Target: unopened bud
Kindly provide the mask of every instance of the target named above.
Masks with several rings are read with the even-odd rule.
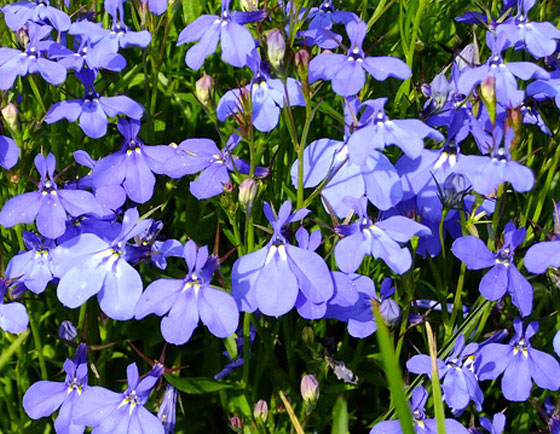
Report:
[[[207,74],[205,74],[196,82],[195,87],[195,94],[198,99],[203,105],[208,106],[211,101],[211,94],[214,86],[214,82],[211,76]]]
[[[302,340],[305,344],[309,346],[313,344],[315,340],[315,334],[313,328],[309,326],[305,326],[302,331]]]
[[[264,422],[266,421],[268,414],[268,405],[266,401],[264,400],[259,400],[256,404],[254,408],[253,414],[255,419]]]
[[[162,402],[159,408],[157,415],[161,422],[164,427],[165,434],[171,434],[175,432],[176,415],[177,391],[174,387],[169,384],[167,384]]]
[[[449,207],[453,207],[459,205],[462,199],[467,191],[469,187],[468,182],[464,175],[460,173],[451,173],[445,180],[443,186],[443,191],[445,204]]]
[[[267,48],[268,58],[270,63],[274,68],[278,69],[282,66],[285,53],[286,47],[285,41],[281,30],[277,29],[273,29],[266,34]]]
[[[305,49],[301,49],[296,52],[295,57],[295,64],[299,75],[302,80],[307,79],[308,71],[308,66],[310,58],[309,52]]]
[[[258,0],[241,0],[240,3],[241,9],[246,12],[254,12],[258,10]]]
[[[318,400],[319,396],[319,384],[316,378],[312,374],[308,374],[303,377],[301,381],[300,386],[301,395],[305,402],[309,404],[314,404]]]
[[[235,432],[240,433],[243,431],[243,424],[242,420],[238,417],[236,416],[234,416],[230,418],[230,425],[231,429]]]
[[[28,45],[29,41],[28,31],[26,25],[15,32],[16,40],[16,42],[20,45],[25,49]]]
[[[243,181],[239,187],[239,197],[238,195],[239,202],[244,209],[249,214],[252,208],[253,204],[258,192],[258,185],[257,181],[251,178],[248,178]]]
[[[487,109],[492,124],[494,124],[496,115],[496,100],[495,85],[495,81],[494,77],[489,76],[484,79],[480,86],[480,96],[483,102]]]
[[[62,339],[66,340],[67,341],[72,341],[76,338],[78,333],[75,327],[72,322],[68,320],[64,320],[61,324],[58,331],[58,336]]]
[[[2,117],[4,120],[8,129],[13,131],[17,130],[18,113],[18,109],[16,105],[12,103],[8,103],[1,111]]]

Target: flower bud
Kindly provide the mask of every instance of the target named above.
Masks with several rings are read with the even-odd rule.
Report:
[[[157,415],[163,425],[165,434],[173,434],[175,431],[176,409],[177,397],[177,391],[174,387],[167,383],[164,395],[163,400],[159,408]]]
[[[253,414],[255,419],[264,422],[266,421],[268,414],[268,405],[266,401],[264,400],[259,400],[256,404],[254,408]]]
[[[251,178],[248,178],[243,181],[239,187],[239,193],[238,198],[239,202],[248,215],[251,211],[253,204],[258,192],[258,185],[257,181]]]
[[[308,66],[310,58],[309,52],[305,49],[301,49],[296,52],[295,57],[295,64],[299,75],[302,80],[306,79],[308,75]]]
[[[495,81],[494,77],[489,76],[484,79],[480,86],[480,96],[482,100],[488,111],[489,117],[492,123],[494,124],[496,115],[496,100],[495,85]]]
[[[28,30],[26,26],[24,26],[15,32],[16,40],[16,42],[24,48],[26,48],[29,42]]]
[[[302,340],[305,344],[309,346],[313,344],[315,340],[315,333],[312,327],[308,326],[305,326],[302,331]]]
[[[451,173],[445,180],[443,184],[443,190],[445,205],[451,207],[458,206],[469,188],[468,182],[464,175],[460,173]]]
[[[207,74],[205,74],[196,82],[195,87],[195,94],[197,98],[204,106],[208,106],[211,101],[211,93],[214,86],[214,82],[211,76]]]
[[[238,417],[236,416],[234,416],[230,418],[230,426],[233,431],[237,433],[241,433],[243,430],[243,424],[242,420]]]
[[[18,110],[17,106],[13,103],[8,103],[1,111],[2,116],[5,121],[6,125],[9,130],[16,131],[18,126]]]
[[[241,9],[245,12],[254,12],[258,10],[258,0],[241,0],[240,3]]]
[[[63,339],[67,341],[72,341],[77,337],[78,333],[75,327],[71,321],[65,320],[63,320],[59,328],[58,333],[59,338]]]
[[[282,66],[285,53],[286,47],[285,41],[281,30],[277,29],[273,29],[266,34],[267,46],[267,50],[268,58],[270,63],[274,68],[278,69]]]
[[[300,386],[301,395],[304,400],[306,404],[314,404],[318,400],[319,396],[319,384],[316,378],[312,374],[308,374],[303,377],[301,381]]]

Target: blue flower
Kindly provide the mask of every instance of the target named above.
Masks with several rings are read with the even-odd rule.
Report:
[[[4,298],[8,289],[13,284],[7,279],[0,277],[0,329],[10,333],[18,334],[24,331],[28,327],[29,319],[25,306],[18,302],[4,303]]]
[[[542,388],[554,391],[560,389],[560,366],[554,357],[542,351],[537,350],[530,345],[530,340],[538,330],[538,322],[531,322],[524,331],[522,319],[516,318],[514,324],[515,334],[508,344],[494,343],[489,343],[482,348],[478,356],[480,358],[478,372],[479,380],[493,380],[503,373],[501,385],[504,397],[511,401],[525,401],[530,397],[533,381]]]
[[[64,382],[40,381],[33,384],[26,392],[23,398],[23,408],[30,418],[37,419],[49,416],[57,410],[60,410],[54,424],[56,433],[81,434],[85,429],[84,424],[74,422],[76,404],[79,399],[88,388],[87,348],[85,344],[79,344],[74,361],[67,359],[64,364],[64,369],[66,377]]]
[[[497,253],[491,252],[481,239],[471,235],[456,239],[451,249],[454,255],[462,261],[471,270],[478,270],[492,267],[482,278],[479,285],[479,290],[484,297],[491,301],[496,301],[502,298],[506,291],[511,294],[513,303],[519,310],[523,317],[527,316],[532,312],[533,296],[533,289],[531,285],[515,266],[514,259],[515,249],[521,245],[526,236],[526,230],[522,228],[517,229],[514,223],[510,222],[504,227],[504,243]]]
[[[46,158],[39,153],[35,158],[35,166],[41,177],[38,191],[25,193],[10,199],[5,204],[0,213],[0,223],[5,227],[10,227],[20,223],[30,223],[36,220],[37,228],[40,234],[48,238],[55,239],[65,233],[67,214],[76,217],[88,213],[101,214],[101,207],[92,194],[83,190],[61,189],[57,188],[54,176],[56,165],[56,159],[50,152]]]
[[[6,169],[11,169],[17,162],[20,155],[20,151],[17,145],[14,140],[8,137],[0,135],[0,166]]]
[[[215,52],[218,42],[221,41],[222,47],[222,60],[236,67],[242,67],[248,64],[249,55],[255,49],[255,43],[250,31],[242,25],[264,19],[264,12],[239,12],[229,13],[230,0],[221,0],[221,16],[211,15],[202,15],[182,30],[179,35],[177,45],[179,46],[189,42],[200,41],[187,51],[185,61],[189,68],[197,70],[201,67],[207,57]]]
[[[238,325],[239,313],[235,301],[230,294],[222,290],[214,288],[210,285],[212,275],[218,264],[218,258],[214,256],[209,256],[207,247],[197,248],[195,242],[191,240],[185,244],[183,255],[189,271],[183,279],[159,279],[151,283],[142,295],[136,306],[135,317],[139,320],[152,313],[162,316],[168,313],[161,321],[161,331],[164,338],[167,342],[177,345],[182,345],[188,341],[200,320],[208,327],[211,333],[220,338],[225,338],[234,333]]]
[[[321,303],[326,301],[332,296],[334,289],[327,265],[319,255],[311,250],[294,246],[289,243],[283,231],[283,227],[289,223],[303,219],[308,213],[308,209],[301,209],[292,213],[292,206],[290,201],[285,201],[276,216],[271,206],[266,201],[264,207],[264,213],[273,228],[273,235],[265,247],[241,257],[234,264],[232,271],[232,294],[242,311],[252,312],[258,309],[264,314],[278,317],[286,313],[293,308],[296,303],[299,292],[303,292],[306,298],[313,303]]]
[[[101,309],[111,318],[121,320],[131,319],[134,315],[134,308],[142,293],[143,284],[140,275],[128,262],[129,247],[127,241],[144,232],[151,223],[150,219],[139,221],[139,214],[136,208],[126,210],[124,215],[120,233],[115,239],[108,241],[92,233],[84,233],[58,246],[53,252],[53,257],[55,264],[54,274],[60,278],[57,290],[57,295],[62,304],[70,308],[77,308],[89,299],[93,295],[97,294]]]
[[[151,373],[140,379],[138,369],[134,362],[127,367],[128,388],[122,393],[114,392],[99,386],[91,387],[84,391],[74,409],[74,423],[86,425],[93,428],[92,434],[112,433],[117,434],[140,434],[144,433],[157,434],[164,434],[164,429],[161,421],[144,407],[151,392],[161,375]]]
[[[350,39],[351,44],[347,54],[322,53],[312,59],[309,65],[309,80],[311,84],[319,79],[332,81],[333,91],[342,96],[348,96],[357,94],[365,83],[365,70],[379,81],[384,81],[390,76],[405,80],[411,76],[410,68],[401,60],[390,56],[374,57],[366,57],[362,47],[367,31],[367,26],[365,22],[347,21],[346,30]]]
[[[12,30],[16,31],[20,29],[30,22],[41,24],[49,24],[60,32],[68,30],[70,26],[71,21],[67,14],[60,10],[50,6],[48,0],[35,0],[31,2],[19,2],[8,4],[1,8],[7,26]]]

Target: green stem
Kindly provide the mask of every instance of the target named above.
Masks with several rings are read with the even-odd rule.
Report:
[[[44,380],[46,380],[48,376],[47,372],[46,365],[43,353],[43,347],[40,333],[38,325],[38,320],[34,311],[30,309],[29,322],[31,329],[33,337],[35,348],[37,350],[41,377]]]
[[[243,374],[242,381],[243,387],[247,387],[248,383],[249,375],[250,371],[249,370],[250,365],[249,361],[250,353],[250,344],[251,346],[250,338],[251,318],[251,314],[245,311],[243,321]]]

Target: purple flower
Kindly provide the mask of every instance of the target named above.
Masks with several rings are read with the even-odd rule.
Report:
[[[280,109],[289,106],[305,106],[305,101],[301,89],[301,84],[295,78],[287,77],[285,86],[280,79],[272,79],[262,64],[258,52],[254,51],[248,64],[253,73],[253,78],[247,87],[233,89],[226,92],[219,101],[216,111],[217,117],[222,122],[233,114],[243,110],[243,99],[248,92],[251,100],[251,121],[256,129],[263,132],[268,132],[275,128],[279,121]]]
[[[504,373],[501,384],[503,394],[505,398],[511,401],[526,401],[530,395],[533,381],[542,388],[554,391],[560,389],[560,366],[554,357],[542,351],[534,349],[530,344],[530,340],[538,330],[538,322],[531,322],[524,331],[522,319],[516,318],[514,322],[515,334],[508,344],[490,343],[484,346],[480,351],[478,356],[480,360],[478,372],[480,380],[496,379],[500,374]]]
[[[145,203],[153,196],[155,181],[154,173],[160,174],[164,172],[164,164],[173,154],[173,149],[166,145],[154,146],[147,146],[137,137],[141,125],[139,121],[133,119],[130,121],[119,119],[117,126],[124,139],[121,150],[101,159],[94,165],[91,177],[91,181],[94,191],[101,189],[114,189],[123,188],[129,198],[138,203]],[[124,203],[123,199],[121,203],[113,202],[112,206],[117,209]],[[116,196],[124,199],[123,195]]]
[[[28,26],[29,42],[24,52],[16,49],[0,47],[0,90],[6,90],[11,88],[16,80],[17,76],[24,76],[30,73],[39,72],[45,81],[54,85],[58,85],[64,82],[67,74],[66,69],[63,65],[48,59],[46,56],[51,46],[56,43],[51,40],[44,40],[52,33],[52,27],[29,23]]]
[[[119,114],[124,114],[134,120],[140,120],[144,114],[144,110],[142,106],[128,97],[124,95],[109,97],[100,96],[95,89],[93,85],[97,74],[93,71],[88,69],[83,69],[76,74],[86,89],[83,99],[74,99],[62,101],[52,106],[45,116],[45,122],[50,124],[63,119],[74,122],[79,118],[79,125],[86,135],[96,139],[104,136],[107,131],[107,117],[115,117]]]
[[[496,97],[501,104],[507,104],[518,92],[516,77],[526,81],[532,78],[548,79],[549,75],[544,69],[530,62],[511,62],[505,63],[501,54],[504,49],[508,46],[505,33],[500,33],[496,36],[489,32],[487,38],[487,43],[492,50],[492,54],[489,60],[484,64],[472,69],[467,69],[463,70],[458,81],[458,91],[463,94],[468,95],[477,84],[489,77],[494,78]]]
[[[382,259],[393,271],[399,274],[405,273],[412,266],[412,257],[408,249],[401,247],[401,243],[408,242],[412,236],[426,236],[432,234],[429,228],[408,218],[396,215],[374,223],[367,214],[367,200],[365,197],[358,200],[352,200],[354,210],[358,213],[359,220],[351,224],[337,226],[335,230],[344,237],[335,246],[335,259],[339,268],[346,273],[353,273],[358,269],[364,257],[369,256]]]
[[[560,30],[552,24],[548,22],[533,22],[529,21],[528,16],[530,10],[535,4],[536,0],[517,0],[518,12],[516,16],[509,18],[495,28],[498,34],[503,33],[506,37],[508,42],[517,49],[523,48],[530,52],[535,58],[539,58],[552,55],[556,50],[557,39],[560,39]]]
[[[436,419],[427,419],[424,409],[428,396],[427,392],[421,385],[413,390],[410,405],[414,423],[415,434],[438,434]],[[377,424],[373,427],[369,434],[402,434],[402,428],[399,420],[394,420],[390,421],[384,421]],[[462,425],[454,419],[445,419],[445,424],[446,432],[450,434],[469,434],[468,430]]]
[[[293,308],[301,291],[310,302],[319,304],[328,300],[333,294],[333,285],[327,265],[321,257],[312,250],[294,246],[289,243],[282,228],[289,223],[302,219],[310,212],[306,209],[300,209],[293,213],[291,201],[285,201],[276,216],[271,206],[266,201],[264,207],[264,213],[273,228],[273,235],[265,247],[241,257],[234,264],[232,271],[232,294],[242,311],[252,312],[258,309],[264,314],[278,317],[286,313]]]
[[[16,302],[4,303],[4,298],[7,291],[11,285],[10,280],[0,277],[0,329],[1,329],[9,333],[17,334],[22,332],[28,327],[29,319],[25,306],[23,304]]]
[[[220,338],[225,338],[234,333],[238,325],[239,313],[234,299],[225,291],[213,288],[210,284],[212,275],[218,264],[218,258],[214,255],[209,256],[207,246],[198,249],[194,241],[190,240],[185,245],[183,255],[189,271],[183,279],[159,279],[151,283],[142,295],[136,306],[135,313],[136,319],[141,319],[151,313],[161,316],[169,314],[161,320],[161,331],[164,338],[167,342],[177,345],[182,345],[188,341],[200,320],[207,326],[211,333]]]
[[[367,30],[367,25],[363,22],[349,21],[346,25],[346,30],[350,39],[351,44],[347,54],[322,53],[312,59],[309,65],[309,80],[311,84],[319,79],[332,81],[333,91],[342,96],[348,96],[357,94],[365,83],[365,70],[379,81],[384,81],[390,76],[405,80],[411,76],[410,68],[401,60],[390,56],[374,57],[366,57],[362,47]]]
[[[84,432],[85,428],[84,424],[75,422],[74,418],[77,403],[80,397],[88,390],[87,348],[85,344],[80,344],[74,360],[67,359],[64,363],[64,369],[66,377],[64,382],[40,381],[33,384],[26,392],[23,398],[23,407],[28,416],[34,420],[49,416],[59,409],[59,413],[55,421],[54,426],[57,434],[80,434]]]
[[[465,409],[471,400],[475,403],[477,411],[481,411],[484,396],[478,384],[478,379],[465,359],[469,358],[477,352],[479,344],[471,343],[465,346],[465,341],[464,337],[461,333],[457,338],[452,354],[444,360],[437,359],[439,379],[443,379],[443,385],[444,399],[448,406],[455,411],[461,411]],[[431,356],[420,354],[412,357],[407,363],[407,368],[410,372],[428,375],[431,379],[432,373]]]
[[[181,142],[174,150],[174,155],[163,164],[164,174],[173,178],[179,178],[189,174],[200,172],[198,178],[190,183],[190,192],[198,199],[206,199],[221,194],[224,190],[224,186],[231,181],[229,173],[236,170],[241,174],[250,174],[250,164],[233,154],[234,148],[239,144],[241,137],[234,132],[228,140],[223,151],[219,150],[214,142],[209,139],[188,139]],[[263,177],[268,175],[268,169],[261,167],[255,167],[255,176]]]
[[[527,86],[527,94],[538,100],[541,100],[547,98],[554,98],[556,104],[559,109],[560,107],[560,71],[558,70],[551,73],[551,80],[537,80]]]
[[[99,204],[91,193],[82,190],[58,189],[55,182],[54,173],[56,166],[56,159],[50,152],[46,158],[40,154],[35,157],[35,166],[41,177],[38,191],[25,193],[12,198],[6,202],[0,213],[0,223],[5,227],[10,227],[20,223],[32,223],[35,219],[39,233],[47,238],[56,239],[65,232],[66,226],[67,214],[76,217],[88,213],[100,214],[101,209]]]
[[[358,22],[359,20],[356,14],[352,12],[338,11],[334,9],[333,2],[332,0],[323,0],[319,7],[313,7],[309,9],[309,13],[307,15],[307,20],[309,20],[308,29],[330,29],[333,25],[342,23],[346,24],[351,21]]]
[[[142,293],[143,284],[139,273],[128,263],[129,259],[127,241],[144,232],[151,223],[150,219],[139,221],[139,215],[136,208],[126,210],[124,215],[120,233],[114,240],[107,241],[92,233],[84,233],[58,246],[53,252],[53,257],[55,264],[55,275],[60,278],[57,290],[57,295],[62,304],[70,308],[77,308],[97,293],[101,309],[111,318],[121,320],[128,320],[134,316],[134,308]]]
[[[554,228],[551,241],[546,241],[535,244],[530,247],[527,252],[524,259],[524,264],[528,271],[539,274],[544,272],[550,267],[560,268],[560,203],[555,204],[553,216],[554,222]]]
[[[522,228],[517,229],[514,223],[510,222],[504,227],[504,243],[497,253],[491,252],[481,239],[471,235],[456,239],[451,249],[454,255],[462,261],[471,270],[478,270],[491,267],[481,280],[479,286],[479,290],[484,297],[491,301],[496,301],[502,298],[506,291],[511,294],[513,303],[519,310],[523,317],[527,316],[532,312],[533,296],[533,289],[531,285],[515,266],[514,259],[515,249],[521,245],[526,236],[526,230]]]
[[[7,26],[12,30],[16,31],[20,29],[30,22],[41,24],[45,23],[50,25],[60,32],[68,30],[70,26],[71,21],[67,14],[49,5],[49,0],[35,0],[32,2],[19,2],[8,4],[1,8]]]
[[[89,426],[93,428],[92,434],[112,433],[117,434],[141,434],[145,433],[156,434],[164,434],[164,429],[161,421],[144,407],[153,388],[159,379],[161,375],[149,374],[140,379],[138,369],[134,362],[127,367],[128,387],[125,392],[119,393],[97,386],[86,389],[77,403],[74,412],[74,422]]]
[[[356,164],[363,164],[372,150],[381,150],[390,145],[395,145],[401,148],[406,155],[413,159],[419,157],[424,147],[424,139],[429,138],[439,141],[444,140],[444,136],[440,133],[417,119],[404,119],[390,120],[386,114],[384,108],[388,98],[378,98],[378,99],[364,101],[360,107],[365,109],[360,121],[359,128],[353,132],[348,140],[348,154],[351,161]]]
[[[43,293],[47,285],[53,278],[53,265],[50,251],[55,247],[54,240],[41,238],[30,232],[23,232],[23,239],[26,246],[29,250],[18,254],[12,257],[9,262],[6,271],[6,276],[11,279],[17,280],[24,284],[28,289],[37,294]]]
[[[8,137],[0,135],[0,166],[6,169],[11,169],[17,162],[20,155],[20,151],[19,148],[14,140]]]
[[[185,59],[186,64],[190,69],[198,70],[202,65],[207,57],[216,51],[217,43],[221,40],[222,50],[222,60],[236,67],[242,67],[248,64],[249,56],[256,46],[251,32],[242,25],[260,20],[264,17],[264,13],[258,12],[239,12],[229,13],[230,0],[221,0],[221,16],[211,15],[202,15],[182,30],[179,35],[177,45],[179,46],[189,42],[200,41],[187,51]]]
[[[480,425],[490,434],[502,434],[505,428],[506,418],[503,413],[496,413],[493,417],[491,422],[488,418],[480,418]],[[478,430],[474,431],[472,428],[472,434],[481,434]]]
[[[152,221],[150,227],[143,233],[137,236],[135,240],[136,244],[130,247],[129,255],[132,262],[138,262],[145,259],[151,262],[160,269],[164,270],[167,266],[167,258],[171,256],[176,257],[182,257],[184,248],[182,244],[176,239],[160,240],[157,239],[164,224],[160,221]]]
[[[176,409],[178,392],[172,385],[166,384],[163,400],[160,406],[157,414],[164,428],[164,434],[175,434],[175,427]]]

